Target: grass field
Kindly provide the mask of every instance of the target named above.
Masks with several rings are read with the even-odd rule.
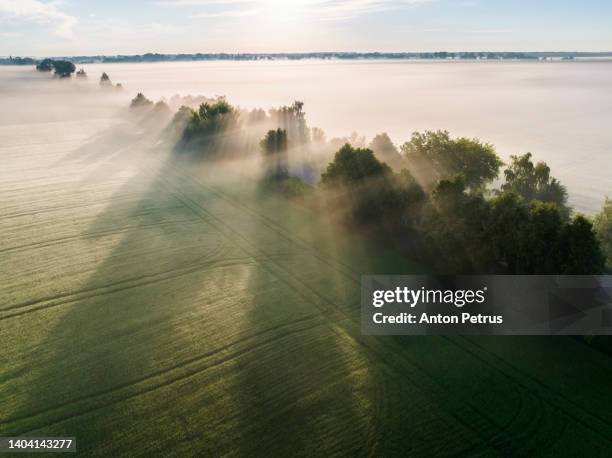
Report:
[[[612,366],[609,358],[572,338],[361,337],[358,312],[361,274],[417,272],[420,267],[320,220],[305,209],[280,198],[262,195],[240,164],[214,166],[173,162],[156,148],[156,140],[132,125],[117,126],[109,116],[88,119],[0,125],[0,343],[0,436],[76,436],[79,452],[97,456],[201,455],[282,456],[304,455],[415,456],[612,456]]]

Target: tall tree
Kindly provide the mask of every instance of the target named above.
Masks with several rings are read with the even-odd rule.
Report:
[[[287,131],[279,128],[278,129],[268,131],[260,143],[264,156],[266,170],[266,174],[269,179],[280,180],[286,179],[289,175],[288,170],[288,159],[287,155],[288,145]]]
[[[532,163],[532,153],[528,153],[518,156],[511,156],[511,162],[504,172],[505,182],[501,187],[504,191],[515,192],[527,201],[536,200],[553,203],[559,206],[563,211],[566,216],[569,216],[569,210],[567,206],[567,190],[558,180],[550,175],[550,169],[545,162]]]

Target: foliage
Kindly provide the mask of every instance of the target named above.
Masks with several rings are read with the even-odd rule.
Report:
[[[289,177],[288,168],[288,160],[287,156],[288,142],[287,134],[286,130],[278,128],[278,129],[268,131],[264,138],[261,140],[260,145],[264,155],[266,174],[267,179],[283,180]]]
[[[375,136],[370,143],[369,147],[381,161],[384,161],[394,168],[400,166],[402,161],[402,158],[398,150],[389,137],[387,133],[382,133]]]
[[[436,211],[430,214],[426,220],[425,229],[440,267],[447,272],[459,273],[554,274],[597,274],[603,271],[603,257],[591,223],[581,215],[568,222],[557,204],[536,201],[527,201],[514,192],[504,192],[488,201],[479,195],[465,193],[465,186],[460,179],[441,181],[433,192],[432,197]]]
[[[605,258],[595,232],[592,222],[582,215],[578,215],[569,223],[563,227],[557,247],[556,271],[561,274],[600,274],[604,272],[605,268]]]
[[[602,211],[595,217],[594,226],[603,251],[607,258],[608,267],[612,268],[612,198],[606,198]]]
[[[103,72],[101,76],[99,84],[103,87],[112,87],[113,85],[108,74],[105,72]]]
[[[75,72],[76,68],[72,62],[63,60],[55,60],[46,58],[36,65],[37,71],[44,72],[49,72],[54,70],[55,75],[62,78],[71,76],[71,74]]]
[[[143,93],[138,93],[132,100],[130,104],[130,108],[138,108],[149,107],[153,105],[153,102],[146,97]]]
[[[490,251],[488,246],[482,243],[485,227],[483,219],[486,219],[488,211],[487,204],[481,194],[466,192],[466,187],[463,175],[457,175],[439,182],[432,191],[430,201],[424,206],[421,229],[423,234],[424,249],[429,255],[429,262],[442,273],[472,273],[480,270],[487,271],[490,267]]]
[[[347,143],[336,154],[333,161],[329,164],[326,171],[322,174],[321,183],[324,188],[338,192],[346,202],[338,202],[342,206],[347,208],[355,221],[371,225],[377,222],[386,229],[397,230],[399,226],[410,224],[415,213],[407,211],[414,205],[419,204],[423,200],[424,194],[408,170],[402,171],[399,175],[395,175],[389,166],[376,158],[372,150],[361,148],[355,148]]]
[[[347,143],[337,152],[333,160],[328,166],[326,171],[322,174],[321,179],[322,184],[327,186],[336,185],[353,186],[368,179],[382,177],[392,172],[389,166],[376,159],[372,150],[361,148],[355,148]]]
[[[557,205],[569,215],[569,211],[566,206],[567,198],[567,190],[558,180],[550,176],[550,168],[543,162],[539,162],[534,165],[531,152],[520,156],[511,156],[511,163],[504,172],[505,182],[502,186],[502,190],[516,193],[528,201],[533,200],[538,200],[544,202],[550,202]]]
[[[36,70],[42,72],[49,72],[53,70],[54,64],[53,60],[48,58],[43,60],[36,65]]]
[[[476,139],[461,138],[451,139],[449,133],[445,131],[428,131],[424,133],[414,133],[410,141],[403,144],[400,149],[416,172],[425,177],[430,185],[434,185],[437,181],[451,178],[458,174],[463,174],[466,187],[472,189],[478,189],[489,183],[497,177],[502,163],[491,144],[483,143]]]
[[[277,109],[270,110],[270,115],[274,123],[286,131],[289,141],[295,145],[302,145],[309,141],[310,136],[305,117],[305,112],[303,111],[304,103],[300,101],[296,101],[291,105],[287,106],[283,106]]]
[[[220,99],[215,102],[211,103],[206,102],[201,104],[197,110],[191,112],[191,116],[184,130],[181,143],[183,146],[209,148],[219,146],[223,134],[227,131],[237,126],[238,122],[238,111],[231,105],[223,99]]]
[[[71,62],[67,61],[53,61],[53,66],[55,70],[55,75],[56,75],[62,78],[70,77],[72,73],[74,73],[76,69],[75,65]]]

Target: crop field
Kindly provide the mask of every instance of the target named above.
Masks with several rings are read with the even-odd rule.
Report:
[[[361,274],[418,272],[420,267],[337,227],[317,219],[308,209],[279,197],[262,194],[244,164],[195,165],[169,159],[150,132],[107,115],[13,124],[7,121],[0,125],[0,436],[76,436],[78,452],[104,457],[125,455],[292,456],[298,449],[307,455],[522,456],[610,456],[612,452],[612,368],[609,357],[572,338],[362,337],[359,322],[360,280]]]

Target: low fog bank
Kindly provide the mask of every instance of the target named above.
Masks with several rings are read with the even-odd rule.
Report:
[[[124,162],[139,156],[142,166],[182,164],[232,164],[229,170],[258,181],[261,192],[279,195],[305,206],[337,223],[346,224],[391,244],[397,249],[448,272],[551,273],[596,273],[603,269],[603,258],[594,240],[593,223],[573,209],[566,183],[556,178],[556,171],[538,156],[526,152],[502,159],[495,146],[477,138],[455,137],[444,130],[415,132],[401,144],[395,144],[387,133],[382,132],[369,139],[355,132],[346,136],[328,136],[322,128],[311,125],[305,104],[301,101],[270,107],[243,108],[224,97],[192,94],[154,98],[109,73],[80,69],[73,77],[74,65],[66,75],[44,71],[2,70],[2,96],[8,108],[0,119],[4,125],[70,122],[74,130],[89,129],[95,132],[86,146],[68,154],[73,159],[79,154],[111,160],[116,172]],[[496,230],[525,231],[525,237],[532,242],[542,237],[542,256],[552,255],[547,265],[530,262],[535,246],[516,246],[516,241],[493,241]],[[585,250],[584,259],[574,265],[572,260],[558,258],[559,250]],[[536,234],[539,226],[541,217],[548,218],[549,229]],[[583,232],[581,242],[567,240],[571,231]],[[515,215],[505,223],[503,214],[495,216],[501,207]],[[532,218],[533,227],[517,227]],[[599,234],[604,250],[608,234]],[[596,222],[605,233],[607,221]],[[573,243],[586,244],[577,249]]]

